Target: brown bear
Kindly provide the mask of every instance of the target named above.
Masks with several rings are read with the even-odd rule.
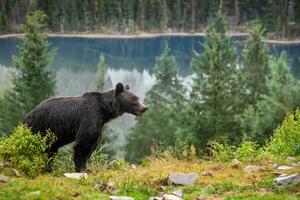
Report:
[[[59,97],[45,100],[28,113],[24,121],[25,124],[32,129],[33,133],[45,134],[46,130],[50,129],[55,134],[57,138],[49,150],[49,156],[55,155],[60,147],[75,141],[73,158],[75,166],[75,170],[78,172],[86,170],[86,163],[90,156],[97,146],[100,141],[102,136],[101,131],[105,123],[109,122],[110,120],[120,116],[125,113],[130,113],[140,117],[146,112],[147,108],[136,95],[130,92],[127,85],[124,87],[122,83],[118,83],[114,89],[104,93],[96,92],[89,92],[85,93],[81,96],[75,97]]]

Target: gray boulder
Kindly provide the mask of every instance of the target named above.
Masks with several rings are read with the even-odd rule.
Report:
[[[185,186],[194,184],[194,183],[197,179],[198,178],[198,174],[196,173],[185,174],[183,173],[171,173],[169,176],[169,180],[171,183],[172,184],[177,185],[181,185]]]
[[[286,187],[300,183],[300,174],[296,173],[297,174],[289,175],[282,175],[274,179],[273,182],[275,184],[278,186],[282,187]]]

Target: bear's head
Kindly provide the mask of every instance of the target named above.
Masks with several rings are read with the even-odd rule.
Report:
[[[128,85],[124,86],[123,85],[122,83],[118,83],[115,88],[114,93],[115,91],[114,105],[114,109],[118,116],[122,115],[124,113],[130,113],[141,117],[147,111],[148,107],[145,105],[143,103],[139,98],[139,97],[129,91],[129,87]]]

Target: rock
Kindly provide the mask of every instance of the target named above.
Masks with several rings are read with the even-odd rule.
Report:
[[[203,195],[202,195],[198,197],[197,196],[196,200],[206,200],[207,198]]]
[[[249,165],[245,167],[244,170],[245,171],[249,172],[252,171],[257,171],[261,168],[259,166],[253,165]]]
[[[278,164],[277,163],[273,163],[272,166],[273,168],[277,168],[278,166]]]
[[[183,173],[171,173],[169,176],[169,180],[172,184],[179,185],[188,186],[186,185],[191,185],[197,180],[198,176],[198,174],[196,173],[185,174]]]
[[[149,197],[153,199],[148,199],[151,200],[163,200],[163,197]]]
[[[163,192],[167,190],[167,188],[163,186],[159,186],[159,191]]]
[[[299,167],[300,166],[300,162],[294,163],[296,162],[292,162],[291,165],[291,166],[295,167]]]
[[[292,167],[286,166],[278,166],[277,169],[280,170],[288,170],[292,169]]]
[[[136,169],[137,168],[136,165],[132,164],[131,167],[132,169]]]
[[[13,173],[14,176],[19,177],[20,176],[19,172],[15,169],[12,169]]]
[[[12,165],[13,164],[9,161],[4,161],[3,166],[4,167],[11,167]]]
[[[200,175],[205,176],[213,177],[213,172],[207,171],[205,171]]]
[[[183,193],[182,189],[180,189],[173,191],[172,194],[177,196],[181,198],[183,197]]]
[[[282,175],[274,179],[273,182],[275,184],[282,187],[287,187],[291,185],[294,185],[300,183],[300,174],[297,173],[292,175],[288,175],[282,176]]]
[[[231,167],[234,168],[239,168],[240,166],[240,161],[236,159],[233,159],[231,163]]]
[[[27,194],[31,196],[36,196],[36,197],[41,195],[42,194],[41,191],[33,191]]]
[[[101,182],[95,185],[96,189],[97,188],[102,192],[106,193],[110,193],[115,190],[115,185],[112,183],[103,183]]]
[[[68,178],[79,179],[83,178],[87,178],[87,173],[64,173],[63,175]]]
[[[182,200],[182,198],[172,194],[167,194],[163,195],[163,200]]]
[[[0,175],[0,182],[7,183],[9,181],[9,177],[5,176],[1,174]]]
[[[163,197],[150,197],[149,200],[163,200]]]
[[[295,161],[297,159],[294,157],[287,157],[287,160],[291,161]]]
[[[110,196],[110,198],[109,196],[110,200],[135,200],[133,198],[125,196]]]

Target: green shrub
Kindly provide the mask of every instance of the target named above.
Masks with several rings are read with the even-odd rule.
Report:
[[[230,145],[226,142],[224,142],[214,141],[210,143],[210,144],[212,148],[213,159],[217,161],[223,162],[227,162],[232,160],[235,156],[236,147]]]
[[[300,112],[298,109],[296,112],[291,114],[287,116],[280,126],[275,130],[274,134],[271,138],[269,142],[266,146],[266,153],[272,156],[279,158],[285,158],[288,156],[300,157]]]
[[[109,155],[103,152],[103,150],[105,147],[106,146],[102,146],[100,147],[92,153],[92,154],[88,162],[88,165],[94,170],[98,168],[100,167],[98,166],[102,166],[107,164],[109,160]]]
[[[32,178],[36,177],[36,176],[46,168],[51,160],[48,157],[46,153],[45,153],[50,146],[55,140],[54,135],[48,130],[46,136],[43,136],[39,134],[33,134],[29,128],[23,125],[19,125],[10,136],[0,141],[0,156],[3,160],[11,162],[14,167],[22,171],[27,175]]]
[[[238,147],[235,154],[235,158],[245,163],[253,163],[260,160],[262,158],[263,152],[263,151],[256,142],[254,142],[247,140],[243,140]]]

